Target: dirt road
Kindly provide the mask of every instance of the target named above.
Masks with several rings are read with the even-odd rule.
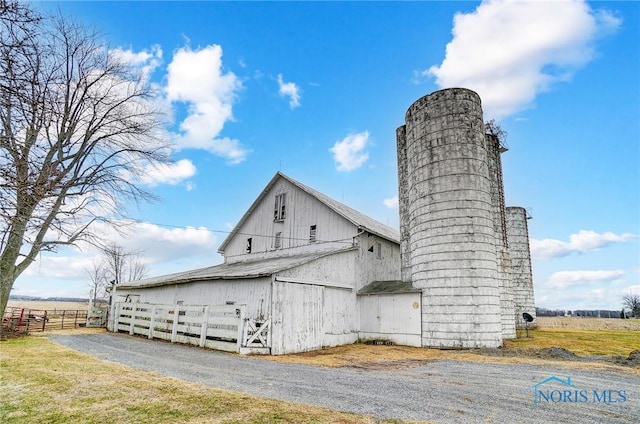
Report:
[[[392,368],[370,369],[344,367],[328,368],[268,361],[253,357],[245,357],[192,347],[148,340],[120,334],[97,334],[49,336],[53,341],[106,360],[208,386],[270,398],[323,406],[337,410],[368,414],[381,418],[427,420],[438,423],[640,423],[640,378],[626,373],[565,369],[560,367],[519,364],[493,364],[456,361],[435,361]]]

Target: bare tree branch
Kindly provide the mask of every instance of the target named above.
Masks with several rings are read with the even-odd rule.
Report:
[[[154,164],[169,162],[168,147],[161,135],[161,115],[154,105],[156,94],[143,73],[125,62],[102,42],[98,34],[75,21],[62,17],[43,17],[27,4],[12,1],[0,0],[0,309],[4,311],[13,282],[35,259],[40,251],[54,251],[57,246],[74,244],[80,241],[99,243],[92,231],[92,222],[109,222],[126,216],[126,204],[156,199],[140,182],[146,168]]]

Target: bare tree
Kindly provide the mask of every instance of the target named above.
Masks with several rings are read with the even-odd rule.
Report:
[[[161,136],[161,116],[154,104],[155,94],[145,72],[125,62],[122,55],[106,46],[97,34],[74,21],[61,17],[42,17],[27,4],[9,0],[0,0],[2,9],[0,17],[0,311],[4,312],[10,291],[19,275],[32,264],[40,251],[53,251],[60,245],[73,245],[81,241],[99,243],[91,226],[97,221],[108,222],[125,216],[127,204],[155,198],[141,184],[146,167],[168,162],[168,149]]]
[[[640,295],[630,292],[622,297],[623,306],[628,309],[633,317],[640,317]]]
[[[127,250],[121,246],[114,243],[102,248],[102,265],[105,269],[105,275],[110,285],[120,285],[121,283],[141,279],[147,276],[149,271],[148,267],[142,260],[140,252],[132,251]]]
[[[100,262],[94,262],[91,268],[86,270],[90,280],[89,284],[90,290],[90,296],[95,304],[97,300],[102,300],[107,298],[107,294],[108,280],[106,273],[106,269],[104,265]]]

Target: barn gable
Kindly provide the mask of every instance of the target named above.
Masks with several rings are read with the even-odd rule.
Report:
[[[220,246],[219,251],[225,258],[226,262],[244,261],[249,257],[273,257],[317,251],[336,250],[353,244],[355,236],[365,231],[399,245],[399,235],[396,231],[337,201],[278,172],[274,176]]]

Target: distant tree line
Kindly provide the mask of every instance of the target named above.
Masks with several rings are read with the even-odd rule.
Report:
[[[551,317],[566,316],[579,317],[612,318],[622,318],[622,311],[600,310],[553,310],[542,308],[536,308],[536,315],[539,317]]]

